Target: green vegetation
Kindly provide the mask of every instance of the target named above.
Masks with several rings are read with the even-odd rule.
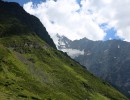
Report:
[[[83,100],[87,99],[94,100],[107,100],[111,99],[116,100],[125,100],[126,98],[108,84],[98,79],[88,72],[77,63],[66,56],[63,53],[52,48],[48,45],[36,35],[30,35],[25,35],[17,36],[17,35],[6,37],[0,38],[0,71],[0,97],[4,100],[8,99],[9,98],[13,100],[17,99],[20,100],[20,99],[41,100],[45,99],[46,100]]]
[[[24,24],[20,22],[19,18],[16,18],[15,22],[17,23],[16,27],[14,27],[15,23],[14,22],[12,26],[8,25],[9,23],[12,19],[8,19],[8,16],[4,19],[3,15],[0,15],[0,18],[4,20],[0,23],[0,58],[0,100],[111,100],[126,100],[128,99],[108,84],[103,81],[102,81],[91,74],[80,65],[78,63],[71,59],[65,54],[51,47],[43,40],[39,36],[35,31],[29,29],[27,24]],[[15,4],[13,5],[11,6],[15,6]],[[45,41],[49,41],[49,39]],[[6,12],[5,17],[7,13]]]

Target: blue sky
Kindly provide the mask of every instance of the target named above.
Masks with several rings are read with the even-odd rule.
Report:
[[[35,3],[38,3],[42,1],[47,1],[45,0],[3,0],[5,1],[12,2],[16,2],[20,4],[21,5],[25,4],[26,3],[31,1]]]
[[[113,27],[109,29],[110,28],[106,29],[106,28],[108,24],[107,23],[103,23],[103,24],[99,26],[107,33],[105,37],[104,36],[104,40],[117,39],[117,40],[122,39],[115,34],[117,33],[116,29],[113,28]]]
[[[98,10],[103,13],[103,12],[104,11],[105,15],[104,13],[104,16],[100,15],[102,16],[99,15],[98,17],[104,18],[105,16],[107,18],[107,22],[109,22],[105,24],[99,23],[101,24],[96,24],[100,27],[95,26],[93,27],[97,27],[96,30],[93,28],[89,31],[85,33],[88,34],[88,35],[84,35],[83,36],[86,36],[86,38],[90,36],[89,40],[90,39],[94,40],[95,37],[95,40],[104,40],[115,39],[119,39],[123,38],[127,40],[130,40],[130,37],[126,35],[125,30],[125,28],[120,27],[122,25],[119,25],[118,24],[122,23],[121,22],[119,23],[119,22],[115,24],[114,21],[115,23],[116,16],[113,17],[113,18],[115,17],[115,19],[110,19],[111,17],[110,18],[108,17],[109,15],[107,16],[106,16],[106,12],[105,11],[106,10],[102,10],[102,8],[105,9],[107,9],[106,11],[109,11],[107,10],[110,9],[110,14],[111,14],[111,13],[113,9],[112,7],[113,6],[108,5],[110,6],[108,6],[108,8],[105,8],[106,7],[105,4],[110,3],[110,2],[102,2],[102,0],[99,0],[100,3],[92,2],[89,3],[92,4],[88,6],[92,7],[90,6],[92,5],[95,11],[95,7],[98,13]],[[3,0],[6,1],[13,2],[17,2],[21,5],[23,6],[23,4],[24,4],[31,1],[36,4],[41,3],[39,2],[44,2],[47,0]],[[44,19],[41,18],[41,17],[38,17],[43,15],[37,15],[39,14],[35,15],[40,19],[40,18],[43,23],[47,29],[47,30],[51,30],[48,27],[49,25],[46,27],[47,22],[46,24],[44,20]],[[91,36],[89,34],[92,32],[92,30],[98,32],[96,33],[100,35],[99,37],[97,36],[93,37],[95,36]],[[81,7],[85,5],[82,5],[81,2],[81,0],[78,0],[76,0],[76,1],[80,8],[82,8],[83,11],[83,9],[84,8],[85,10],[85,8],[86,7],[83,7]],[[110,22],[110,24],[113,23],[112,26],[106,29],[103,28]],[[81,37],[77,34],[75,36],[75,40],[76,39],[77,39],[76,37],[79,37],[82,38],[82,36]],[[93,25],[93,22],[92,24],[90,20],[90,25],[90,26],[87,27],[91,27],[91,24]],[[53,20],[52,18],[51,21],[55,22],[56,19]],[[120,5],[120,3],[118,3],[118,1],[120,1],[121,0],[117,0],[117,3],[118,4]],[[32,13],[28,11],[30,13],[34,15],[36,14],[34,13]],[[82,1],[84,1],[84,3],[86,3],[85,0],[83,0]],[[111,4],[112,5],[113,2],[111,0]],[[116,8],[118,12],[118,9],[120,9],[120,8]],[[79,30],[77,30],[83,32],[85,31]],[[91,34],[95,35],[97,34],[93,33]],[[36,10],[32,8],[31,10]],[[64,35],[64,33],[62,34],[61,32],[61,35]],[[68,37],[69,37],[69,35],[65,35]],[[66,32],[70,32],[72,31],[68,31]],[[94,1],[94,0],[90,0],[92,1]],[[124,0],[124,3],[125,1],[127,0]],[[88,25],[86,24],[85,24],[86,26]],[[48,5],[50,6],[49,3]],[[86,9],[89,9],[87,8],[87,6]],[[25,10],[27,11],[26,8]],[[82,24],[82,19],[81,22]],[[85,21],[88,22],[89,22],[89,21]],[[91,1],[89,0],[87,0],[89,1]],[[109,1],[110,1],[110,0],[107,0]],[[129,2],[126,3],[127,4]],[[124,4],[125,6],[125,2]],[[101,6],[102,6],[102,7],[99,7]],[[101,8],[101,9],[98,9],[100,8]],[[112,8],[111,10],[110,8]],[[84,10],[84,12],[86,11]],[[55,10],[54,12],[56,12]],[[77,13],[79,13],[78,11]],[[48,14],[47,16],[49,16]],[[116,25],[118,25],[118,26],[116,26]],[[87,29],[89,30],[89,28]],[[122,28],[122,30],[120,29]],[[119,32],[118,30],[119,28]],[[75,33],[75,30],[74,31]],[[104,34],[106,35],[103,35]],[[103,38],[100,38],[101,37]]]
[[[20,5],[24,5],[22,4],[29,2],[31,0],[3,0],[5,1],[12,2],[16,2],[20,4]]]
[[[31,1],[35,3],[40,3],[38,2],[44,1],[45,2],[47,0],[3,0],[5,1],[12,2],[16,2],[20,4],[20,5],[24,5],[23,4],[28,2]],[[77,1],[80,5],[81,0],[77,0]]]

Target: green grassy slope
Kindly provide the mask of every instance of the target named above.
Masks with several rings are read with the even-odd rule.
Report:
[[[2,11],[2,14],[0,14],[0,100],[126,100],[128,99],[108,84],[92,75],[76,62],[71,59],[63,53],[55,49],[54,48],[52,40],[49,38],[48,34],[44,35],[45,29],[40,30],[44,30],[42,39],[37,32],[37,30],[30,29],[31,25],[24,23],[24,19],[17,17],[17,12],[13,12],[13,10],[9,12],[6,6],[0,6],[0,11]],[[0,1],[0,5],[7,5],[7,7],[11,7],[11,9],[15,8],[17,4],[6,4]],[[32,16],[23,13],[20,16],[26,15],[31,20]],[[53,48],[46,44],[51,41]],[[36,28],[34,27],[38,25],[33,24],[32,28]],[[46,43],[43,39],[47,37]],[[33,23],[33,20],[30,21]]]
[[[19,36],[15,35],[13,36],[0,38],[0,96],[1,100],[5,100],[9,98],[12,100],[29,100],[27,99],[34,100],[83,100],[87,99],[94,100],[127,100],[127,98],[126,98],[108,84],[102,81],[95,77],[80,66],[80,65],[69,58],[62,53],[54,49],[49,46],[42,40],[36,35],[30,35],[25,35]]]

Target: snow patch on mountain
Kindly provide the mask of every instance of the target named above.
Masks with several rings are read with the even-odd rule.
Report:
[[[82,50],[72,49],[61,49],[61,51],[65,52],[72,58],[73,58],[77,57],[81,55],[84,55],[84,50],[80,51]]]
[[[84,55],[84,50],[82,50],[74,49],[70,48],[70,44],[72,41],[66,37],[64,36],[58,35],[60,34],[55,34],[57,35],[53,36],[53,39],[55,43],[58,50],[65,52],[72,58],[78,57],[80,55]]]

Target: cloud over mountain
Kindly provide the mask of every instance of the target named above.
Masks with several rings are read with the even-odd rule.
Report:
[[[123,38],[127,41],[130,41],[130,22],[129,17],[130,19],[130,12],[129,14],[130,8],[130,0],[115,0],[117,1],[111,0],[98,0],[98,2],[95,2],[95,0],[88,0],[86,2],[88,1],[89,3],[89,9],[91,9],[93,13],[94,16],[95,14],[95,19],[96,19],[98,23],[108,23],[109,27],[113,27],[117,30],[117,34],[115,35],[117,35],[121,38]]]
[[[72,40],[79,39],[85,37],[92,40],[103,40],[106,35],[107,34],[105,30],[110,30],[108,29],[114,28],[116,31],[115,35],[119,36],[121,38],[125,39],[126,41],[130,41],[130,29],[129,31],[130,24],[129,26],[130,21],[129,19],[130,15],[128,11],[130,10],[129,4],[130,6],[130,1],[128,0],[122,0],[124,1],[118,0],[115,1],[111,0],[98,0],[98,2],[97,2],[94,0],[78,0],[78,3],[77,0],[48,0],[45,2],[41,2],[41,3],[36,5],[31,2],[24,4],[24,9],[31,14],[32,14],[38,17],[45,26],[47,30],[52,37],[56,34],[64,35],[65,36]],[[106,23],[106,26],[104,30],[101,26],[103,24]]]
[[[84,10],[75,0],[61,0],[55,1],[57,2],[50,0],[45,1],[47,2],[43,2],[37,5],[36,5],[31,2],[28,3],[24,5],[24,9],[28,12],[36,16],[40,19],[47,29],[47,30],[50,34],[52,36],[58,33],[61,35],[64,35],[71,39],[71,40],[78,39],[85,37],[86,37],[93,40],[101,40],[104,38],[105,34],[104,32],[94,20],[93,22],[93,19],[89,13],[85,11]]]

